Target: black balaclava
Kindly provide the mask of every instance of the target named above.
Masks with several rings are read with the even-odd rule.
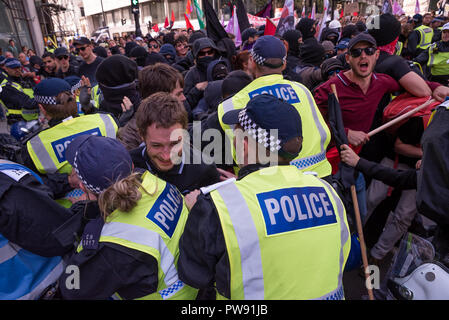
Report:
[[[303,40],[314,37],[315,35],[316,29],[313,27],[315,23],[315,20],[307,18],[302,18],[298,23],[295,28],[295,29],[300,31],[303,37]]]
[[[299,46],[298,39],[302,37],[301,31],[297,30],[288,30],[283,34],[283,38],[288,42],[289,49],[288,54],[294,56],[299,57]]]

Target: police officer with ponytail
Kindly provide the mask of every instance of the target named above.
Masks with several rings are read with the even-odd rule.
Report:
[[[289,164],[290,160],[298,155],[302,147],[302,134],[301,117],[293,106],[271,95],[262,94],[252,98],[244,109],[228,111],[223,117],[223,122],[234,127],[234,142],[237,152],[237,161],[240,168],[237,180],[230,179],[215,185],[201,189],[201,194],[197,191],[186,196],[187,206],[191,208],[183,235],[180,240],[179,275],[185,283],[199,289],[216,286],[217,298],[262,300],[267,299],[344,299],[342,277],[350,246],[349,229],[343,204],[335,191],[328,183],[312,174],[299,171],[295,166]]]
[[[75,139],[69,146],[66,153],[67,159],[74,169],[78,178],[78,185],[86,194],[78,200],[85,205],[84,212],[91,220],[85,227],[76,253],[67,263],[79,267],[80,282],[77,291],[60,285],[63,299],[135,299],[163,300],[170,299],[195,299],[197,291],[180,281],[177,270],[177,260],[179,253],[178,242],[184,228],[188,212],[181,194],[175,187],[148,172],[133,172],[133,164],[129,153],[121,143],[114,139],[88,135],[84,135]],[[64,273],[60,279],[60,284],[64,284],[70,275]]]

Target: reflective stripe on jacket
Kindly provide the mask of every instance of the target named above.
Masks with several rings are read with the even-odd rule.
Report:
[[[116,123],[111,115],[99,113],[74,118],[64,121],[57,125],[41,132],[29,140],[26,145],[31,158],[37,169],[42,174],[59,172],[60,173],[70,173],[72,169],[71,165],[66,160],[65,155],[65,151],[69,143],[78,136],[88,134],[96,135],[115,138],[118,128]]]
[[[298,111],[301,117],[302,122],[303,142],[302,149],[298,157],[290,163],[303,171],[313,171],[317,172],[319,177],[324,177],[331,174],[331,166],[326,157],[326,149],[329,143],[331,136],[329,129],[324,120],[320,112],[310,91],[302,84],[295,82],[284,80],[282,75],[275,74],[260,77],[256,79],[243,89],[233,96],[222,102],[218,107],[218,116],[220,124],[230,142],[233,141],[234,134],[229,126],[223,123],[222,118],[225,113],[234,109],[240,109],[245,108],[250,99],[257,95],[266,93],[276,96],[293,105]],[[235,160],[235,149],[231,142],[233,154]]]
[[[115,211],[107,218],[102,230],[99,241],[115,243],[132,249],[147,253],[155,258],[158,263],[158,285],[157,292],[144,296],[138,299],[156,300],[175,299],[196,299],[197,290],[185,284],[178,279],[177,264],[179,253],[179,240],[182,234],[188,215],[188,211],[184,204],[184,199],[175,187],[158,178],[147,171],[142,177],[142,185],[141,189],[142,197],[130,212]]]
[[[312,175],[299,172],[292,166],[275,166],[256,171],[235,182],[223,185],[210,193],[217,210],[224,235],[230,266],[230,299],[344,299],[342,279],[344,267],[348,257],[350,248],[350,233],[343,204],[333,188],[324,181]]]

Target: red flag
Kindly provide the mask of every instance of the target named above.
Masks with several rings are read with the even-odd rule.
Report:
[[[164,28],[167,28],[169,25],[168,17],[165,18]]]
[[[158,24],[154,24],[156,25],[153,25],[152,29],[156,32],[159,32],[159,29]]]
[[[193,10],[191,3],[191,1],[189,0],[188,1],[186,5],[186,9],[185,14],[189,17]]]
[[[174,24],[175,20],[174,10],[172,8],[171,15],[170,28],[172,28]]]
[[[187,30],[190,29],[194,30],[194,28],[190,21],[189,20],[187,16],[187,14],[184,14],[186,24],[186,28]]]
[[[266,23],[264,33],[264,35],[272,35],[274,36],[277,27],[276,26],[271,20],[270,18],[266,17]]]

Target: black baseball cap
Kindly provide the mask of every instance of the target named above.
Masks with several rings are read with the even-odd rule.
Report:
[[[375,47],[377,47],[377,44],[375,39],[369,34],[364,32],[357,35],[349,41],[348,48],[349,51],[357,44],[361,42],[367,42]]]
[[[60,47],[58,48],[54,51],[54,53],[55,57],[66,56],[68,56],[69,55],[68,50],[64,47]]]
[[[73,43],[75,45],[80,45],[91,44],[91,42],[88,38],[84,37],[80,37],[80,38],[74,40]]]
[[[293,159],[298,155],[299,151],[295,154],[288,153],[282,150],[282,146],[292,138],[302,137],[302,123],[300,115],[295,107],[283,100],[271,95],[266,94],[262,94],[254,97],[250,100],[244,109],[234,110],[225,113],[222,120],[225,124],[232,125],[239,124],[247,132],[259,143],[273,152],[278,151],[281,156]],[[270,130],[277,130],[277,140],[270,134]]]

